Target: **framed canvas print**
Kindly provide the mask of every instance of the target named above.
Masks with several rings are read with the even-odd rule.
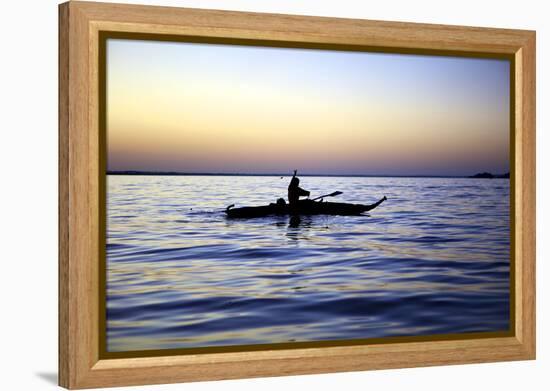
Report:
[[[81,2],[70,2],[59,5],[60,263],[60,386],[82,388],[530,359],[535,359],[535,32],[527,31]]]

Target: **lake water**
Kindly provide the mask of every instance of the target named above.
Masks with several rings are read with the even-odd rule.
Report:
[[[509,179],[401,178],[301,177],[301,186],[311,191],[312,197],[340,190],[344,193],[334,199],[341,202],[372,203],[386,194],[388,200],[365,216],[304,216],[298,224],[283,216],[243,220],[227,220],[222,210],[231,203],[238,206],[267,204],[286,194],[289,178],[230,176],[108,176],[107,267],[107,351],[123,351],[385,337],[390,336],[409,336],[508,330],[509,326],[510,215],[509,210]]]

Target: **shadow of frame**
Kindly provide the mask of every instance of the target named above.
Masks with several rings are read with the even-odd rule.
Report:
[[[57,385],[58,383],[58,376],[57,372],[40,372],[35,374],[36,376],[40,378],[46,382],[51,384],[53,385]]]

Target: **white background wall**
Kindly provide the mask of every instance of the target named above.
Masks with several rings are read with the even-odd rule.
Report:
[[[0,355],[1,367],[0,390],[38,390],[54,388],[57,370],[57,0],[2,1],[1,8],[0,34],[2,56],[0,62],[1,129],[0,158],[2,174],[0,197],[1,212],[0,293],[1,312]],[[421,0],[408,1],[298,0],[268,0],[144,1],[134,0],[135,3],[296,14],[528,29],[537,29],[538,73],[537,93],[538,239],[537,248],[538,286],[537,291],[538,359],[534,362],[519,362],[307,376],[146,387],[139,389],[207,391],[220,389],[245,391],[258,389],[269,390],[304,388],[308,389],[389,390],[397,389],[420,390],[533,390],[548,389],[550,365],[548,335],[549,306],[547,300],[549,293],[548,257],[550,253],[549,237],[550,163],[548,124],[549,20],[545,2],[527,0],[510,2],[498,1],[463,0],[450,2]]]

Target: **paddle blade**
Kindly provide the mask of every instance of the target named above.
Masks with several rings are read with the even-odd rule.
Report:
[[[313,201],[327,197],[331,197],[336,196],[344,193],[340,191],[336,191],[330,194],[325,195],[317,197],[312,199]]]

